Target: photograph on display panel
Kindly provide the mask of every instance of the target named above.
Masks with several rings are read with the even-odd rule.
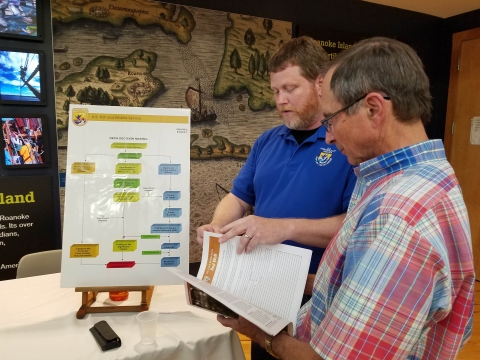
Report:
[[[26,51],[14,49],[0,48],[0,104],[27,105],[46,105],[45,94],[44,54],[41,50],[35,51]]]
[[[1,117],[2,131],[2,142],[3,150],[1,156],[1,166],[6,169],[29,168],[45,167],[48,166],[48,144],[46,122],[46,117],[42,116],[34,117]]]
[[[43,40],[42,27],[42,19],[41,0],[0,0],[0,37],[15,38],[33,40]]]

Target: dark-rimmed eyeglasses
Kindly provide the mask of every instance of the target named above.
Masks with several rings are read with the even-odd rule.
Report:
[[[325,128],[327,132],[331,132],[332,124],[330,124],[330,120],[343,111],[344,111],[356,104],[358,102],[364,99],[369,93],[367,93],[341,109],[328,116],[321,121],[321,125]],[[381,96],[386,100],[391,100],[391,97],[387,96]]]

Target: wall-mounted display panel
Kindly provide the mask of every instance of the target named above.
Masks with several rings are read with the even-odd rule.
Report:
[[[55,245],[54,206],[52,180],[52,176],[0,176],[0,281],[15,278],[19,260],[26,254],[54,249]]]
[[[21,50],[4,48],[0,48],[0,104],[29,105],[46,105],[45,91],[44,52],[39,50]]]
[[[1,116],[2,134],[2,144],[3,150],[0,156],[1,162],[1,166],[5,169],[30,168],[45,167],[49,165],[47,120],[45,116],[25,117],[11,116],[13,117],[5,117]]]
[[[43,40],[42,23],[42,10],[41,8],[42,2],[35,0],[19,0],[15,1],[11,0],[0,0],[0,37],[15,38],[40,41]]]

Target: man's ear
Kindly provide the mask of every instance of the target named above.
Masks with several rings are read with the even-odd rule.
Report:
[[[315,86],[318,92],[319,96],[321,96],[322,89],[321,91],[323,80],[323,76],[319,75],[315,81]]]
[[[373,122],[374,126],[380,126],[383,122],[386,116],[387,111],[386,106],[386,101],[381,94],[374,92],[367,94],[365,101],[367,108],[367,114],[369,119]]]

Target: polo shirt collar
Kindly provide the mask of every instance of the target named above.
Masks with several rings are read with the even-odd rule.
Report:
[[[306,142],[314,142],[318,139],[325,139],[326,137],[326,129],[322,126],[320,126],[317,130],[316,134],[316,138],[312,136],[308,139],[304,141]],[[284,136],[286,140],[287,139],[289,140],[296,141],[290,129],[285,125],[281,125],[281,128],[277,135]]]

